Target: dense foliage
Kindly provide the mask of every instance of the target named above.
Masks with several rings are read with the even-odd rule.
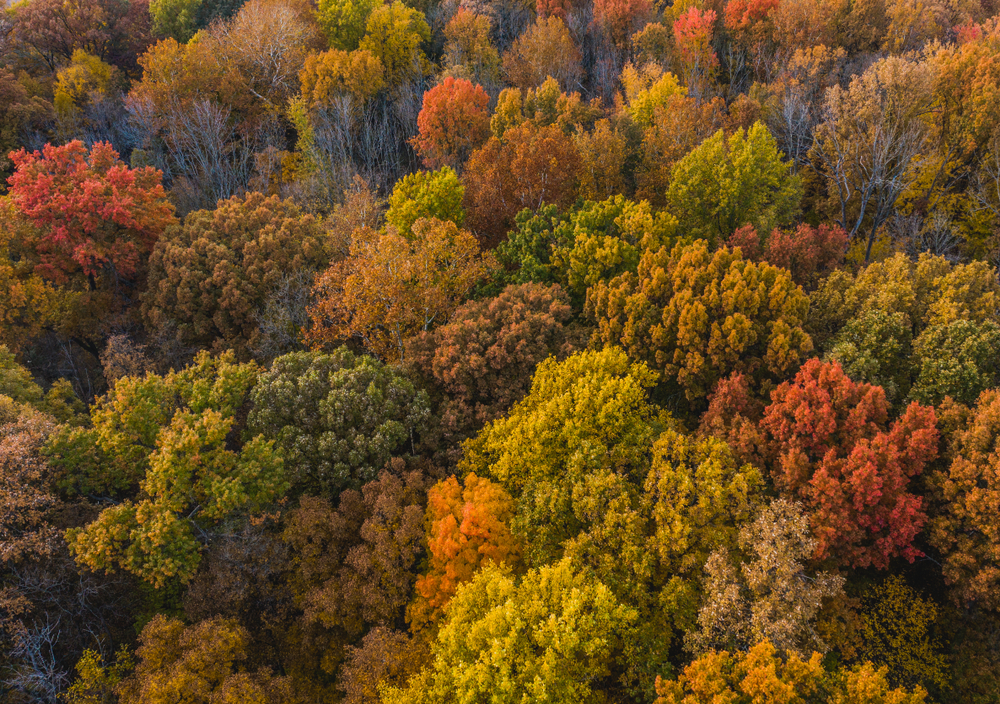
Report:
[[[12,704],[390,704],[459,702],[637,704],[996,704],[1000,687],[1000,11],[997,0],[19,0],[0,7],[0,701]]]

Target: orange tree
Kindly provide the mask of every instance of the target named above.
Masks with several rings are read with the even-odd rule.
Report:
[[[435,169],[446,165],[458,170],[475,149],[488,139],[490,124],[489,97],[483,88],[464,79],[456,79],[449,76],[443,82],[424,93],[422,108],[417,119],[419,132],[412,143],[428,168]]]
[[[551,203],[564,208],[574,201],[577,194],[581,169],[581,159],[572,139],[555,125],[538,127],[529,122],[505,131],[501,140],[494,136],[470,157],[463,176],[465,187],[466,208],[472,228],[489,244],[496,244],[513,225],[515,216],[524,208],[536,209],[544,203]]]
[[[306,342],[319,349],[347,339],[358,340],[371,352],[386,360],[403,359],[408,338],[447,321],[466,296],[494,265],[492,256],[482,254],[475,238],[451,222],[422,218],[413,223],[411,239],[391,227],[380,233],[366,228],[355,231],[348,258],[334,264],[318,278],[314,289],[315,303],[311,309],[311,326],[306,333]]]

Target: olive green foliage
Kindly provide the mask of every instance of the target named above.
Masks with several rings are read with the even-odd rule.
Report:
[[[647,201],[634,202],[619,194],[603,201],[585,201],[561,215],[555,206],[544,206],[535,213],[525,210],[516,217],[516,228],[498,248],[498,258],[507,267],[506,280],[519,283],[531,281],[560,283],[581,303],[587,288],[625,272],[635,271],[643,251],[671,245],[676,242],[677,220],[667,212],[654,212]]]
[[[421,218],[436,218],[442,221],[450,221],[461,228],[466,218],[462,203],[466,191],[454,171],[450,167],[446,166],[431,172],[421,171],[404,177],[397,182],[389,199],[389,207],[385,217],[387,222],[405,235],[411,235],[412,224]]]
[[[349,51],[356,50],[365,32],[365,26],[372,11],[382,4],[382,0],[319,0],[316,12],[316,18],[331,48]]]
[[[746,133],[740,128],[727,139],[722,130],[707,139],[675,165],[667,195],[669,209],[677,216],[681,233],[716,243],[724,240],[742,225],[752,224],[760,231],[769,232],[776,226],[787,224],[798,210],[802,192],[799,178],[791,173],[791,164],[784,161],[774,138],[762,123],[756,122]]]
[[[284,452],[286,470],[300,488],[335,492],[347,487],[356,488],[372,480],[393,456],[410,450],[429,413],[429,401],[425,392],[417,390],[411,381],[394,368],[386,366],[372,357],[355,355],[344,347],[327,354],[312,352],[291,353],[276,359],[270,369],[263,374],[252,395],[253,407],[248,419],[249,432],[274,439]]]
[[[237,420],[259,375],[254,364],[235,364],[231,352],[215,358],[201,352],[192,366],[165,376],[124,377],[91,408],[91,428],[64,428],[52,435],[45,449],[53,466],[62,472],[62,483],[67,491],[93,495],[119,494],[128,497],[104,509],[92,524],[66,532],[67,541],[78,562],[95,570],[113,571],[119,567],[159,587],[173,579],[190,580],[198,566],[205,530],[230,517],[255,510],[281,495],[288,487],[281,457],[270,440],[255,436],[244,443],[235,442]]]
[[[450,701],[509,703],[538,702],[572,702],[584,704],[603,702],[616,683],[611,677],[615,656],[638,617],[635,610],[617,600],[606,586],[576,570],[567,559],[556,564],[531,571],[518,581],[504,567],[486,566],[468,583],[460,586],[448,609],[447,618],[432,646],[432,662],[402,689],[390,689],[382,697],[384,704],[428,704]]]
[[[821,339],[837,331],[826,344],[830,356],[838,360],[852,380],[883,386],[890,401],[899,406],[908,399],[936,405],[947,396],[966,404],[973,404],[980,393],[1000,383],[1000,370],[995,353],[1000,343],[1000,288],[993,273],[981,261],[955,265],[942,258],[924,254],[915,261],[900,255],[869,265],[856,276],[837,270],[813,293],[809,325]]]
[[[202,210],[188,214],[183,225],[170,229],[158,242],[150,258],[147,292],[144,296],[142,310],[147,325],[154,330],[176,329],[176,337],[183,344],[220,350],[232,349],[245,358],[262,339],[259,318],[271,295],[277,291],[289,272],[313,272],[325,267],[329,260],[321,225],[314,216],[305,214],[290,200],[250,193],[221,202],[215,210]]]
[[[57,380],[47,392],[43,392],[42,388],[37,384],[27,369],[19,364],[6,346],[0,344],[0,395],[8,397],[20,404],[25,404],[50,415],[60,422],[78,424],[84,421],[85,407],[76,395],[70,382],[65,379]]]
[[[931,325],[914,342],[914,364],[917,374],[909,398],[930,405],[938,404],[947,396],[961,403],[972,405],[982,392],[1000,385],[1000,325],[990,319],[980,323],[959,319],[950,323]]]

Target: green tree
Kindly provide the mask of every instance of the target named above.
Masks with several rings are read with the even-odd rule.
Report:
[[[972,405],[982,392],[1000,386],[1000,359],[996,356],[1000,346],[1000,325],[992,320],[977,322],[961,319],[949,323],[930,326],[913,342],[915,377],[909,397],[930,406],[939,403],[947,396],[960,403]]]
[[[764,125],[758,121],[745,134],[741,127],[727,139],[722,130],[706,140],[675,165],[667,195],[667,201],[672,213],[678,217],[681,233],[707,239],[714,244],[724,241],[742,225],[751,224],[761,231],[770,232],[774,227],[787,224],[798,210],[802,191],[799,178],[791,173],[791,164],[784,161],[776,142]]]
[[[395,0],[390,4],[380,4],[370,12],[365,27],[365,35],[360,41],[358,47],[369,52],[381,61],[389,86],[398,86],[404,81],[424,72],[427,60],[423,53],[421,46],[430,40],[430,29],[423,14],[418,10],[408,7],[399,0]]]
[[[461,228],[465,219],[465,212],[462,204],[466,190],[451,167],[445,166],[435,171],[423,171],[408,175],[397,181],[389,198],[389,207],[385,217],[387,222],[405,235],[412,235],[412,226],[419,218],[435,218],[441,221],[450,221]]]
[[[151,0],[149,10],[152,20],[152,30],[158,36],[164,38],[170,37],[182,43],[188,42],[197,30],[197,26],[203,0]]]
[[[393,455],[411,448],[415,433],[419,433],[429,414],[427,394],[417,389],[403,374],[371,357],[354,355],[344,347],[330,353],[296,352],[277,358],[252,391],[253,408],[248,418],[248,427],[251,433],[273,439],[284,452],[286,470],[298,487],[333,492],[348,487],[357,488],[372,480]]]
[[[637,618],[635,610],[619,602],[605,585],[574,570],[569,560],[531,571],[518,582],[503,567],[487,566],[470,582],[460,587],[449,607],[446,620],[432,646],[432,663],[401,689],[390,688],[382,697],[387,704],[452,701],[533,702],[576,702],[587,703],[604,701],[610,687],[616,650],[622,647]]]
[[[319,0],[315,16],[331,48],[350,52],[357,49],[364,35],[369,16],[375,9],[383,4],[383,0]]]
[[[63,472],[62,484],[68,492],[127,495],[126,499],[105,509],[87,527],[67,531],[67,541],[78,562],[95,570],[112,571],[119,567],[160,588],[172,579],[191,580],[200,561],[202,541],[208,539],[213,526],[230,517],[265,505],[288,489],[281,457],[270,441],[257,436],[234,446],[230,437],[259,372],[254,364],[235,365],[231,352],[214,359],[202,352],[191,367],[164,376],[126,377],[118,380],[113,389],[91,408],[91,428],[64,428],[50,438],[45,450],[52,465]]]

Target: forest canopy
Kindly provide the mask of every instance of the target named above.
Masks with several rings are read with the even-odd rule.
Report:
[[[0,701],[12,704],[933,704],[997,704],[1000,694],[1000,0],[11,0],[0,5]]]

